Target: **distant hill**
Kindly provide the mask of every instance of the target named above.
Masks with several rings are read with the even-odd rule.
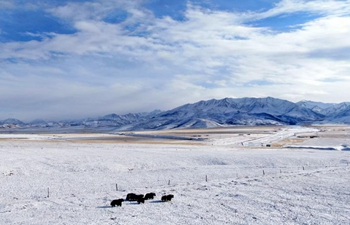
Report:
[[[7,119],[0,122],[0,128],[50,128],[54,129],[74,127],[78,129],[91,128],[89,129],[121,130],[155,130],[185,128],[198,128],[221,127],[236,125],[290,125],[320,123],[341,123],[350,124],[350,103],[346,102],[337,104],[307,101],[302,101],[295,103],[285,100],[269,97],[265,98],[226,98],[218,100],[214,99],[185,105],[166,111],[162,111],[156,110],[149,113],[131,113],[124,115],[111,114],[101,117],[76,120],[52,121],[48,122],[39,119],[29,123],[25,123],[16,119]]]

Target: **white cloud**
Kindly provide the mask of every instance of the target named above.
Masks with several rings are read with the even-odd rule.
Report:
[[[137,9],[140,5],[141,1],[137,0],[123,1],[125,0],[96,0],[98,1],[74,2],[70,2],[65,5],[48,9],[49,12],[56,16],[69,21],[94,20],[102,20],[108,13],[112,12],[116,9],[121,9],[125,10],[129,12],[135,12],[132,14],[140,14]]]
[[[26,114],[28,118],[38,114],[38,109],[59,112],[55,117],[73,115],[84,116],[115,112],[122,113],[133,111],[152,110],[157,108],[168,109],[185,103],[206,99],[230,97],[261,97],[270,96],[284,98],[295,101],[306,99],[331,102],[348,101],[347,91],[344,87],[349,86],[350,56],[346,49],[350,51],[350,32],[349,1],[299,1],[285,0],[276,5],[273,9],[263,12],[238,13],[234,12],[209,10],[188,4],[184,21],[178,21],[169,17],[155,18],[150,11],[142,8],[142,1],[103,1],[79,3],[72,3],[48,10],[53,14],[70,22],[78,32],[71,34],[44,34],[44,41],[0,43],[0,75],[1,83],[0,102],[15,109],[31,108]],[[290,30],[277,32],[269,28],[255,27],[247,24],[252,21],[297,12],[318,13],[320,17],[300,25]],[[114,24],[105,22],[101,19],[116,8],[125,10],[129,16],[125,21]],[[132,24],[136,29],[128,29]],[[13,59],[17,63],[9,63]]]
[[[10,9],[15,7],[15,6],[12,1],[8,0],[1,0],[0,3],[0,9]]]
[[[288,13],[304,12],[309,13],[315,13],[325,15],[334,15],[338,16],[349,15],[350,11],[350,4],[349,6],[350,0],[283,0],[278,3],[275,7],[265,12],[258,15],[257,18],[264,18],[276,16]]]

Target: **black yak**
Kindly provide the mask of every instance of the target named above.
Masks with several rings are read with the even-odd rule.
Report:
[[[144,195],[142,194],[138,195],[136,195],[136,197],[135,201],[137,201],[139,199],[143,199],[144,197]]]
[[[128,201],[136,201],[137,199],[136,195],[137,196],[135,193],[130,193],[128,194],[127,195],[125,200]]]
[[[113,201],[109,204],[113,207],[118,206],[122,206],[122,201],[123,203],[124,199],[114,199],[116,200],[111,200]]]
[[[144,203],[145,199],[146,198],[141,197],[137,199],[138,204],[143,203]]]
[[[172,194],[168,195],[162,196],[161,201],[165,202],[170,201],[171,201],[172,198],[174,198],[174,195],[170,195]]]
[[[137,201],[139,199],[144,197],[144,195],[142,194],[138,195],[133,193],[128,193],[130,194],[127,194],[126,200],[129,201]]]
[[[152,192],[151,193],[147,193],[144,198],[145,200],[154,199],[154,196],[156,196],[156,194]]]

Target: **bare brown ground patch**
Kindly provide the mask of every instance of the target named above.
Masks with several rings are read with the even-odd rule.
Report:
[[[296,144],[301,143],[305,141],[305,139],[289,138],[287,139],[285,139],[275,143],[271,145],[271,147],[278,148],[282,148],[283,146]]]
[[[172,130],[150,131],[143,131],[135,132],[133,133],[142,134],[167,135],[182,136],[180,135],[187,136],[200,135],[221,134],[251,134],[272,132],[276,132],[284,127],[280,126],[237,126],[235,127],[211,128],[195,129],[188,129]]]
[[[201,145],[205,143],[199,141],[183,140],[178,140],[162,138],[140,137],[134,137],[122,135],[108,134],[84,133],[82,134],[78,133],[76,134],[43,134],[39,135],[44,139],[31,139],[30,135],[27,137],[18,137],[4,138],[0,138],[0,143],[3,142],[44,142],[48,143],[53,142],[59,142],[80,143],[103,144],[160,144],[158,145],[165,144],[188,145]]]
[[[168,140],[159,140],[147,139],[119,140],[84,140],[80,139],[82,140],[66,140],[66,142],[77,143],[81,143],[108,144],[142,144],[161,145],[169,144],[184,145],[202,145],[205,144],[200,142],[182,141],[178,140],[180,141],[174,140],[176,141]]]
[[[171,130],[151,131],[119,132],[113,133],[89,133],[85,131],[73,133],[44,133],[42,132],[38,134],[32,133],[27,133],[28,137],[22,137],[0,138],[0,141],[30,141],[53,142],[58,142],[89,143],[128,144],[160,144],[193,145],[206,145],[206,141],[192,140],[180,140],[181,138],[190,139],[192,138],[196,139],[200,138],[205,140],[218,137],[218,135],[228,137],[232,135],[243,134],[255,134],[276,132],[283,127],[271,126],[236,126],[238,127],[218,128],[194,129]],[[39,135],[43,139],[31,139],[29,135]],[[143,137],[127,136],[128,134],[145,135],[151,137]],[[17,132],[14,134],[21,134],[21,132]],[[178,138],[180,139],[174,139],[173,137]]]
[[[53,142],[91,143],[112,144],[150,144],[199,145],[207,145],[211,143],[210,140],[233,137],[240,135],[259,134],[274,134],[280,130],[289,127],[287,126],[236,126],[238,127],[218,128],[196,129],[170,130],[152,131],[119,132],[115,133],[89,133],[85,131],[81,133],[41,133],[39,134],[31,133],[44,138],[37,140],[32,140],[29,138],[18,137],[20,138],[0,138],[0,142],[13,141],[30,141]],[[319,129],[319,132],[317,132],[318,138],[350,138],[350,126],[328,125],[322,126],[310,126]],[[287,145],[291,145],[301,143],[310,138],[303,138],[291,137],[271,144],[271,148],[279,148]],[[171,137],[200,138],[204,139],[204,141],[171,139]],[[132,134],[153,136],[155,137],[142,137],[128,136],[125,134]],[[164,136],[160,138],[156,136]],[[18,134],[22,134],[19,131]]]

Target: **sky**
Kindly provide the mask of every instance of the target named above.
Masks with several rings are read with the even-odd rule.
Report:
[[[294,102],[308,100],[335,103],[350,101],[350,0],[196,0],[190,1],[178,0],[0,0],[0,120],[15,118],[28,122],[35,119],[56,120],[95,117],[113,113],[121,114],[152,111],[156,109],[168,110],[187,103],[213,99],[269,96]]]

